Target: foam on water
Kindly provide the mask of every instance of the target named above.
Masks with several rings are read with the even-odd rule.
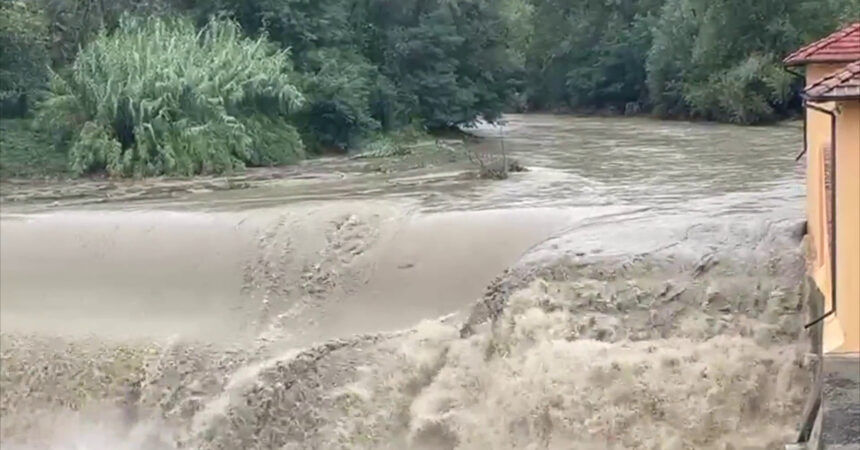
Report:
[[[792,438],[809,381],[802,330],[800,278],[802,263],[790,226],[767,225],[763,229],[734,229],[729,244],[699,248],[697,242],[683,243],[631,261],[608,256],[565,259],[510,273],[495,283],[464,325],[451,319],[425,321],[412,329],[333,340],[299,350],[273,352],[271,335],[253,348],[228,348],[187,341],[118,343],[4,334],[2,344],[2,438],[17,448],[74,449],[261,448],[375,449],[690,448],[778,448]]]
[[[473,450],[496,449],[776,449],[792,439],[809,385],[801,285],[804,271],[796,219],[802,215],[802,192],[788,147],[799,140],[799,130],[521,115],[513,118],[506,148],[536,170],[496,184],[454,179],[426,187],[420,172],[386,182],[384,178],[296,180],[228,194],[219,192],[150,204],[140,213],[96,211],[3,217],[3,328],[0,338],[0,436],[4,448],[61,450],[290,449]],[[492,277],[518,260],[462,315],[410,324],[468,306]],[[213,204],[225,211],[163,215],[161,209]],[[320,174],[355,162],[318,161]],[[282,206],[309,195],[327,202]],[[355,190],[353,182],[365,188],[350,201],[333,200]],[[190,331],[174,339],[159,338],[179,330]],[[751,159],[746,141],[760,146]],[[257,200],[267,209],[242,209]],[[417,211],[461,211],[426,215]]]

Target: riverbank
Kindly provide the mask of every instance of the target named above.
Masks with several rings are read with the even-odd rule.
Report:
[[[42,204],[49,207],[174,198],[189,194],[248,189],[280,180],[310,181],[340,180],[349,176],[402,173],[431,168],[468,171],[478,169],[469,164],[470,157],[464,146],[467,141],[473,143],[480,138],[464,132],[451,130],[432,134],[411,129],[374,136],[360,149],[348,154],[319,155],[296,164],[273,167],[250,167],[232,174],[178,177],[116,178],[101,176],[72,177],[68,169],[65,154],[55,149],[44,135],[31,129],[32,123],[25,120],[8,120],[3,119],[4,132],[0,137],[0,203]]]
[[[453,150],[447,145],[443,149],[431,141],[418,151],[390,156],[377,156],[358,159],[343,157],[332,157],[309,160],[296,165],[268,168],[250,168],[231,176],[198,176],[187,178],[155,177],[140,179],[27,177],[0,180],[0,205],[7,207],[18,205],[26,209],[50,209],[62,207],[183,199],[197,195],[231,191],[251,190],[274,185],[293,185],[297,188],[314,184],[330,186],[349,180],[365,179],[369,181],[384,179],[390,184],[399,186],[421,183],[420,179],[409,179],[414,175],[432,177],[434,173],[443,178],[454,177],[463,179],[478,178],[478,169],[461,150]]]
[[[146,179],[107,178],[103,176],[71,177],[65,153],[56,149],[44,134],[34,130],[32,121],[27,119],[3,119],[0,124],[0,184],[3,188],[0,197],[8,201],[36,200],[54,201],[85,196],[102,191],[116,190],[113,200],[128,200],[148,196],[149,184],[173,186],[177,192],[184,189],[199,190],[221,190],[242,188],[261,180],[291,177],[297,172],[296,167],[319,158],[354,158],[371,160],[366,166],[368,171],[391,172],[420,168],[430,165],[438,166],[470,159],[470,155],[463,149],[463,142],[480,138],[467,131],[451,130],[429,133],[409,128],[369,138],[360,148],[345,154],[328,153],[315,156],[298,164],[273,167],[251,167],[233,174],[186,177],[153,177]],[[590,111],[575,111],[531,112],[525,115],[567,117],[580,119],[597,118],[625,118],[673,123],[694,123],[722,125],[714,122],[656,118],[649,114],[620,114]],[[802,124],[794,119],[787,119],[770,126],[801,128]],[[124,193],[124,186],[138,185],[142,188]],[[152,188],[155,197],[164,194],[162,187]],[[29,193],[22,192],[25,187],[41,191]],[[498,133],[505,134],[504,128]]]

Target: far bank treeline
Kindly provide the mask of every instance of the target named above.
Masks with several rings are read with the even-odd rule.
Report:
[[[353,150],[388,133],[408,127],[431,131],[473,123],[479,116],[492,121],[505,111],[543,110],[618,113],[651,113],[661,117],[691,118],[753,124],[776,120],[796,110],[798,84],[778,63],[787,52],[859,17],[859,0],[111,0],[0,0],[0,106],[4,118],[24,118],[42,142],[52,142],[75,174],[104,173],[119,176],[219,173],[243,167],[292,163],[310,153]]]

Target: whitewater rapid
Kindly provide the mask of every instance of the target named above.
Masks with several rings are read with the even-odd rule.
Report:
[[[101,204],[4,204],[0,229],[0,434],[4,449],[462,449],[682,449],[779,448],[793,439],[810,382],[809,346],[803,328],[802,184],[787,147],[800,133],[788,127],[754,129],[638,120],[513,116],[505,146],[531,170],[501,183],[461,178],[456,167],[422,168],[403,174],[365,173],[356,161],[323,160],[297,171],[336,170],[344,176],[265,181],[240,191],[184,192],[168,198]],[[474,145],[497,145],[490,137]]]

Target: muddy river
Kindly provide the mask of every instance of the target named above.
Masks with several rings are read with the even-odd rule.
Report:
[[[454,158],[387,170],[376,161],[326,157],[287,169],[255,171],[241,178],[129,183],[90,181],[74,184],[4,185],[0,226],[0,436],[4,449],[603,449],[607,448],[698,449],[779,448],[794,437],[809,383],[802,309],[802,165],[794,161],[802,136],[798,126],[747,127],[634,119],[510,115],[503,129],[483,125],[470,131],[481,138],[464,144],[474,154],[506,153],[530,169],[504,180],[481,180],[464,174],[471,166]]]

